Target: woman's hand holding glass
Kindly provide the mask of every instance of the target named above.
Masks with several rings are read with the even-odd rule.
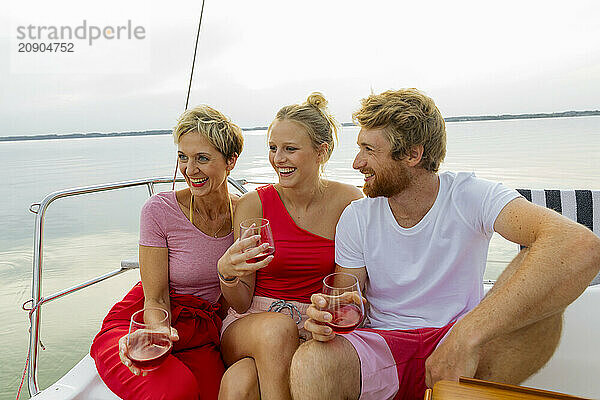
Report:
[[[150,307],[139,311],[133,314],[130,323],[130,329],[128,334],[120,338],[119,343],[119,356],[122,363],[129,368],[132,373],[136,375],[146,376],[148,372],[158,368],[170,353],[172,346],[172,342],[179,340],[178,331],[169,325],[168,314],[165,310],[160,308]]]
[[[258,270],[267,266],[273,258],[273,254],[275,250],[274,240],[270,227],[269,220],[260,218],[243,221],[240,225],[240,237],[225,253],[219,260],[218,265],[218,271],[222,280],[226,284],[229,282],[235,282],[237,278],[246,276],[254,273]]]

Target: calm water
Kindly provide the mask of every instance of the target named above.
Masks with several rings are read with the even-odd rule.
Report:
[[[2,350],[2,366],[0,370],[0,399],[14,398],[23,371],[28,345],[28,320],[20,305],[31,297],[31,280],[34,215],[28,211],[29,204],[41,201],[48,193],[65,188],[172,174],[175,158],[175,149],[170,136],[148,137],[101,138],[0,143],[1,170],[0,205],[0,313],[0,343]],[[441,169],[473,171],[480,177],[501,181],[511,187],[600,189],[600,117],[448,123],[448,155]],[[117,268],[122,259],[136,259],[139,209],[147,197],[146,188],[59,199],[51,205],[46,215],[43,281],[43,296]],[[124,294],[139,277],[135,270],[49,304],[43,308],[41,338],[47,350],[40,352],[39,379],[41,387],[46,387],[60,377],[86,353],[103,316],[112,304]],[[256,181],[274,181],[274,176],[266,158],[266,140],[264,131],[245,132],[246,146],[232,176]],[[352,170],[351,163],[356,151],[357,128],[344,128],[338,145],[326,169],[328,178],[361,185],[362,175]],[[516,247],[500,238],[493,238],[485,279],[494,279],[516,252]]]

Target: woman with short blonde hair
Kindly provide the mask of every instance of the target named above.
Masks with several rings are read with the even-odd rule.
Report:
[[[140,222],[139,259],[141,280],[123,299],[113,307],[103,322],[101,330],[94,340],[90,352],[95,361],[99,376],[115,394],[124,399],[217,399],[220,381],[225,369],[220,355],[220,331],[222,320],[219,311],[221,294],[216,264],[218,260],[233,242],[233,208],[239,198],[228,193],[227,178],[244,146],[240,128],[218,111],[208,106],[200,106],[183,112],[172,133],[178,149],[178,168],[188,186],[182,190],[157,193],[143,205]],[[168,312],[171,329],[172,350],[163,363],[148,375],[133,364],[126,345],[126,337],[131,316],[134,312],[149,307],[162,308]]]

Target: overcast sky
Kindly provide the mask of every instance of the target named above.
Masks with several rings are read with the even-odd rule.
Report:
[[[252,1],[206,0],[190,105],[205,103],[215,106],[244,127],[267,125],[282,105],[304,100],[312,90],[323,91],[339,121],[349,121],[361,98],[372,92],[415,86],[433,97],[444,116],[546,112],[600,109],[600,0],[545,1],[331,1]],[[85,132],[116,132],[170,128],[184,108],[201,0],[161,2],[110,0],[94,2],[60,0],[19,2],[12,0],[0,17],[0,136]],[[16,38],[18,26],[81,26],[85,19],[88,26],[114,27],[131,23],[144,29],[144,39],[98,39],[90,46],[87,39],[42,40],[45,42],[73,42],[73,53],[18,53],[18,45],[40,41]]]

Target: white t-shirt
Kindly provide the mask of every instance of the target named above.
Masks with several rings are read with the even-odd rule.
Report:
[[[335,244],[336,262],[340,267],[351,268],[366,267],[368,278],[364,294],[370,304],[368,327],[379,329],[413,329],[427,327],[441,327],[467,313],[479,303],[483,296],[483,279],[489,243],[497,216],[507,203],[521,195],[499,183],[476,178],[473,173],[460,173],[444,172],[439,175],[440,184],[438,194],[433,206],[420,222],[410,228],[403,228],[396,222],[386,197],[365,198],[352,202],[342,213],[336,229]]]

